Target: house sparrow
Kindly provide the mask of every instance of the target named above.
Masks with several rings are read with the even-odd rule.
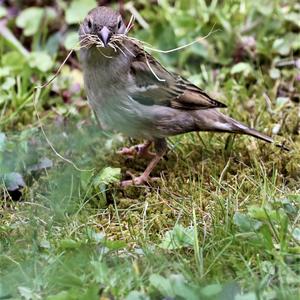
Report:
[[[79,37],[81,46],[80,58],[83,69],[85,88],[89,102],[102,128],[114,130],[121,132],[129,137],[140,138],[147,140],[145,144],[129,148],[123,148],[121,154],[132,155],[137,154],[151,157],[152,159],[142,175],[122,182],[121,186],[127,186],[133,184],[137,185],[145,183],[149,180],[150,173],[164,155],[167,149],[166,137],[194,131],[226,132],[250,135],[270,143],[274,142],[272,138],[229,117],[220,112],[217,108],[223,108],[227,106],[212,98],[204,91],[179,75],[168,71],[133,39],[125,38],[128,31],[119,13],[107,7],[97,7],[90,11],[81,25],[79,31]],[[153,142],[156,153],[151,153],[147,150]]]

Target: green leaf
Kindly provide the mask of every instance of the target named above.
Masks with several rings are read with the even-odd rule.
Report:
[[[16,25],[19,27],[24,29],[24,35],[26,36],[30,36],[35,34],[39,29],[43,14],[43,9],[38,7],[32,7],[30,8],[24,9],[17,18],[16,21]]]
[[[79,0],[76,0],[72,1],[70,6],[67,8],[65,17],[68,24],[77,24],[83,21],[88,12],[92,9],[97,6],[97,2],[94,0],[87,0],[83,1]]]
[[[246,77],[248,75],[252,72],[252,68],[250,64],[248,63],[241,62],[233,66],[231,70],[231,74],[243,73]]]
[[[88,228],[87,230],[89,238],[94,241],[98,244],[103,241],[104,241],[105,237],[105,233],[101,232],[96,232],[92,229]]]
[[[99,286],[94,284],[95,285],[90,286],[80,297],[80,300],[99,300]],[[101,297],[100,298],[101,300]]]
[[[106,263],[101,261],[93,261],[92,260],[91,265],[93,268],[94,272],[93,276],[94,276],[96,282],[101,284],[107,281],[107,278],[109,278],[110,271]]]
[[[278,39],[276,39],[273,44],[273,49],[278,53],[283,56],[285,56],[289,54],[291,49],[292,44],[287,40],[289,39],[280,38]]]
[[[17,26],[23,29],[24,31],[24,35],[27,36],[31,36],[38,32],[40,29],[41,22],[49,22],[47,21],[52,20],[56,17],[56,13],[54,9],[50,8],[45,9],[38,7],[31,7],[23,10],[17,18],[16,21]]]
[[[190,247],[194,245],[194,229],[192,228],[186,228],[181,225],[176,224],[172,230],[166,232],[166,233],[162,241],[159,245],[161,248],[170,250],[183,248],[184,247]]]
[[[51,57],[56,56],[57,53],[60,46],[60,44],[62,37],[62,33],[60,32],[56,32],[49,36],[49,38],[48,38],[45,46],[44,49]]]
[[[276,107],[279,108],[281,107],[290,101],[291,100],[287,97],[277,97],[276,100]]]
[[[300,205],[300,194],[290,194],[287,196],[290,201],[294,201],[299,203]]]
[[[14,78],[10,77],[7,77],[1,87],[2,87],[2,89],[7,91],[11,89],[11,88],[15,86],[16,82]]]
[[[10,73],[10,68],[8,67],[4,67],[0,68],[0,78],[3,77],[7,77]]]
[[[95,177],[93,182],[95,187],[97,187],[100,185],[104,184],[108,184],[119,181],[121,176],[121,169],[119,168],[106,167]]]
[[[256,293],[251,293],[253,292],[241,295],[237,295],[234,300],[256,300],[258,299],[256,295],[254,294]]]
[[[209,285],[201,289],[201,294],[207,297],[210,297],[218,295],[222,290],[222,286],[219,284],[213,284]]]
[[[216,297],[222,290],[222,286],[220,284],[216,283],[217,284],[211,284],[201,289],[201,294],[206,297]]]
[[[274,4],[268,0],[262,0],[260,1],[256,1],[255,0],[254,5],[261,14],[267,16],[271,15],[271,14],[274,10]]]
[[[51,247],[51,245],[49,241],[47,240],[42,240],[39,244],[40,247],[46,249],[50,249]]]
[[[196,286],[190,286],[182,274],[172,274],[167,278],[164,277],[158,274],[152,274],[149,278],[150,283],[153,287],[159,291],[162,296],[174,298],[182,299],[199,300],[199,288]]]
[[[53,161],[46,157],[39,159],[39,162],[36,164],[29,166],[27,169],[28,172],[44,170],[53,167]]]
[[[292,12],[288,14],[285,17],[286,20],[292,22],[297,26],[300,27],[300,13]]]
[[[74,48],[78,45],[78,34],[79,33],[71,31],[73,32],[68,32],[64,42],[64,45],[67,50],[70,50]]]
[[[8,27],[7,28],[3,22],[1,25],[0,23],[1,38],[5,38],[3,39],[11,46],[17,50],[18,50],[21,55],[22,53],[22,56],[26,57],[29,55],[29,51],[23,46],[19,39],[13,33]]]
[[[29,300],[36,299],[34,292],[30,289],[26,287],[20,286],[19,288],[18,286],[18,291],[22,298],[22,299]]]
[[[150,298],[146,295],[143,293],[139,291],[131,291],[127,296],[125,299],[126,300],[150,300]]]
[[[231,282],[226,284],[222,287],[222,291],[218,294],[217,299],[220,300],[231,300],[236,298],[234,297],[240,293],[240,288],[238,283],[234,282]]]
[[[6,139],[6,135],[2,132],[0,132],[0,151],[4,151],[6,143],[7,137]]]
[[[173,291],[172,286],[169,280],[162,276],[158,274],[151,274],[149,278],[150,284],[154,287],[164,296],[174,297],[175,295]]]
[[[39,70],[43,72],[49,71],[53,66],[53,62],[51,58],[47,53],[43,52],[31,52],[28,58],[29,66],[32,68],[36,68]]]
[[[68,300],[73,299],[70,296],[69,292],[65,291],[63,291],[55,295],[48,296],[46,299],[47,300]]]
[[[282,211],[278,210],[274,210],[269,208],[268,209],[263,207],[262,207],[253,206],[249,207],[249,216],[258,220],[263,221],[269,221],[269,219],[279,221],[280,214],[278,214]]]
[[[299,243],[300,241],[300,228],[295,228],[292,233],[292,235],[296,241],[297,240]]]
[[[81,245],[82,244],[78,241],[76,241],[72,239],[64,239],[60,241],[60,247],[63,249],[76,249],[80,247]]]
[[[273,68],[269,70],[269,74],[272,79],[276,79],[280,78],[280,73],[279,69],[275,68]]]
[[[0,282],[0,299],[10,299],[11,297],[11,295],[9,291],[10,289],[10,285],[9,287],[7,283],[5,286],[4,282]]]
[[[0,6],[0,18],[1,18],[7,15],[7,11],[6,8],[5,8],[2,6]]]
[[[170,282],[172,287],[173,287],[173,291],[175,295],[180,297],[180,299],[198,300],[199,298],[199,290],[193,287],[188,285],[183,275],[181,274],[171,274],[168,278]]]
[[[83,189],[87,189],[89,185],[91,182],[92,177],[93,175],[92,171],[88,171],[84,172],[81,172],[80,177],[80,179],[81,185]]]
[[[274,275],[276,271],[275,272],[275,267],[273,263],[269,261],[263,261],[261,264],[261,268],[264,273],[270,275]]]
[[[9,68],[14,71],[22,70],[24,67],[23,63],[24,65],[25,60],[21,53],[20,53],[16,51],[11,51],[4,54],[1,59],[2,65]]]
[[[242,232],[249,232],[254,231],[260,228],[262,224],[262,223],[258,221],[253,219],[247,215],[244,214],[239,212],[236,212],[234,215],[233,220],[235,225],[237,225]]]
[[[113,250],[118,250],[123,249],[127,247],[127,243],[123,241],[115,241],[107,240],[103,243],[108,249]]]

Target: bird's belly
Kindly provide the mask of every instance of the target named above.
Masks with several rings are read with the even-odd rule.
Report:
[[[154,137],[153,135],[151,123],[151,118],[147,118],[142,110],[138,107],[130,106],[127,99],[122,95],[106,97],[105,101],[96,101],[92,99],[96,99],[99,100],[99,95],[97,95],[97,98],[93,97],[89,97],[89,102],[95,113],[101,125],[104,130],[112,130],[120,132],[128,136],[136,138],[140,138],[151,139]]]
[[[193,119],[189,113],[181,111],[180,110],[158,105],[146,106],[135,101],[126,93],[122,93],[122,89],[119,89],[120,93],[110,94],[105,94],[102,92],[106,89],[99,89],[98,87],[97,93],[93,93],[96,89],[87,90],[90,104],[94,111],[101,125],[104,130],[112,130],[120,132],[130,137],[148,139],[161,138],[190,131],[194,129],[194,123]]]

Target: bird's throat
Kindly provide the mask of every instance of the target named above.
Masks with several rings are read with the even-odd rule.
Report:
[[[94,46],[89,49],[90,50],[92,51],[92,56],[99,57],[99,56],[103,58],[108,59],[113,58],[119,54],[113,49],[109,47],[98,47]]]

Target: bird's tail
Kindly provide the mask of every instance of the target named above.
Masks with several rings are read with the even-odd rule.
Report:
[[[236,133],[239,133],[249,135],[262,140],[269,143],[274,143],[274,140],[269,136],[253,128],[251,128],[233,119],[231,119],[231,120],[234,125],[235,126],[232,126],[237,128],[232,131],[236,130]]]
[[[269,143],[274,143],[273,139],[267,135],[245,125],[230,117],[223,114],[214,108],[213,110],[206,110],[201,112],[197,114],[197,122],[200,130],[222,132],[226,132],[240,134],[244,134],[249,135]],[[276,146],[288,151],[290,150],[282,144],[275,144]]]
[[[289,149],[283,144],[276,144],[273,139],[269,136],[253,128],[251,128],[231,118],[230,118],[232,121],[241,131],[237,131],[237,133],[239,133],[249,135],[264,141],[269,143],[273,143],[275,146],[287,151],[289,151]]]

